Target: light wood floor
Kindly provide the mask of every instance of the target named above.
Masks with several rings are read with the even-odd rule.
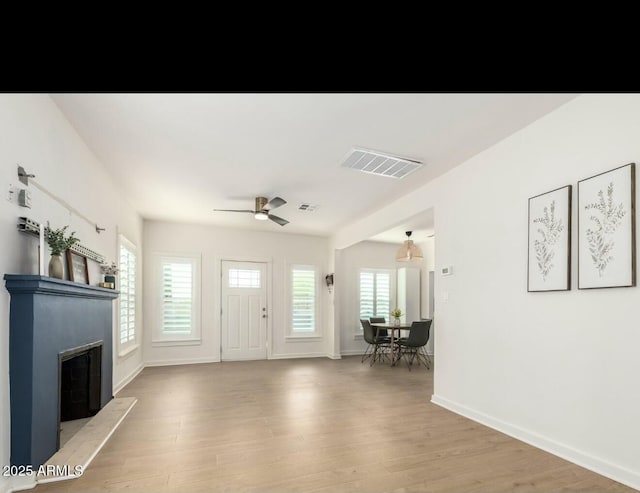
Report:
[[[35,492],[109,492],[114,491],[151,492],[427,492],[634,491],[622,485],[431,404],[432,370],[408,371],[405,366],[398,367],[361,365],[359,357],[348,357],[342,360],[316,359],[221,363],[146,369],[118,395],[136,397],[139,402],[80,479],[38,486]]]

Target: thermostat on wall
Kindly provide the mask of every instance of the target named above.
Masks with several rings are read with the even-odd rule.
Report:
[[[441,268],[441,275],[444,276],[448,276],[453,274],[453,267],[451,266],[446,266]]]

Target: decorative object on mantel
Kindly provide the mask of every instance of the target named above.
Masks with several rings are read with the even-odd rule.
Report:
[[[69,278],[71,281],[83,284],[89,284],[88,264],[87,257],[67,249],[66,253],[68,264]]]
[[[100,268],[104,276],[104,283],[100,283],[100,287],[108,287],[115,290],[116,277],[115,277],[119,270],[117,264],[114,262],[109,263],[111,264],[105,263],[101,264]],[[104,286],[101,284],[105,284]]]
[[[423,253],[421,249],[417,246],[414,243],[410,238],[412,234],[412,231],[406,231],[407,238],[408,239],[404,241],[402,246],[398,250],[396,254],[396,261],[402,262],[421,261],[424,259]]]
[[[19,217],[17,228],[20,232],[29,234],[37,237],[41,236],[40,230],[42,226],[41,224],[26,217]],[[105,257],[102,255],[86,247],[79,243],[75,243],[70,249],[75,252],[80,254],[100,264],[105,262]],[[46,235],[47,227],[44,228],[44,234]],[[41,271],[42,275],[45,274]]]
[[[636,285],[635,196],[635,162],[630,164],[578,181],[578,289],[621,287],[631,287]]]
[[[402,317],[403,313],[399,308],[396,308],[390,312],[390,314],[394,319],[394,325],[399,326],[400,324],[400,318]]]
[[[571,264],[571,209],[572,185],[567,186],[532,197],[528,202],[529,217],[528,236],[528,284],[527,288],[528,292],[571,290],[570,278]]]
[[[63,279],[63,266],[61,258],[61,253],[68,250],[72,246],[80,240],[74,236],[75,232],[72,232],[69,236],[65,237],[65,233],[68,227],[69,226],[63,226],[65,227],[53,230],[50,228],[45,229],[46,240],[51,251],[51,257],[49,265],[49,276],[54,278]]]

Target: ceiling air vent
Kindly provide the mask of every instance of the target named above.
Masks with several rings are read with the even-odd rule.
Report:
[[[412,172],[423,166],[423,163],[414,159],[404,158],[371,150],[360,148],[354,148],[346,157],[340,166],[353,169],[367,173],[393,178],[403,179]]]
[[[301,203],[298,208],[298,210],[304,211],[307,212],[314,212],[318,207],[317,205],[306,203]]]

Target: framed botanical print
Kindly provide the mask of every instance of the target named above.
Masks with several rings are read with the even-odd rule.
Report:
[[[635,203],[635,162],[625,165],[578,182],[578,289],[636,286]]]
[[[528,212],[528,274],[527,279],[529,292],[571,290],[571,212],[572,186],[568,185],[536,196],[529,199]]]

